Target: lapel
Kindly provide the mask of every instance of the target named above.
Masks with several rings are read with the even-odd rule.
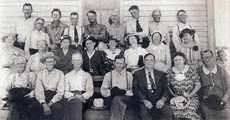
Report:
[[[154,71],[153,69],[154,75],[156,86],[158,86],[161,76],[158,71],[154,69]]]
[[[142,82],[143,84],[146,88],[147,90],[147,80],[146,75],[144,67],[141,71],[141,76],[140,74],[141,78],[144,78],[142,80],[144,81]]]

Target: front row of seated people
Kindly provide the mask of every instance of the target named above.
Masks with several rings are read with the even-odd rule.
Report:
[[[229,84],[229,77],[227,72],[216,64],[214,55],[212,51],[206,50],[201,53],[203,65],[196,69],[188,64],[187,63],[185,55],[179,52],[174,55],[171,68],[169,69],[167,74],[164,72],[156,70],[154,66],[156,60],[155,55],[149,53],[144,56],[144,66],[131,73],[126,70],[126,59],[122,56],[116,56],[113,70],[105,74],[101,89],[101,93],[104,99],[105,103],[110,109],[111,113],[110,120],[123,120],[128,109],[137,108],[140,119],[144,120],[159,119],[172,114],[172,118],[176,120],[186,119],[187,120],[201,120],[201,117],[207,120],[216,120],[221,117],[226,117],[227,113],[224,107],[228,104],[229,92],[228,86]],[[73,66],[73,69],[65,75],[63,72],[54,67],[58,59],[53,52],[47,52],[41,57],[40,62],[46,67],[38,73],[26,71],[26,58],[20,55],[13,60],[13,67],[15,71],[11,73],[8,79],[10,79],[11,83],[8,87],[8,95],[7,100],[10,104],[11,111],[9,117],[12,119],[21,113],[25,114],[29,119],[34,120],[38,119],[61,120],[64,118],[67,120],[83,120],[83,110],[89,99],[93,96],[94,92],[93,80],[90,74],[82,69],[83,60],[83,56],[81,52],[75,50],[72,54],[71,58]]]

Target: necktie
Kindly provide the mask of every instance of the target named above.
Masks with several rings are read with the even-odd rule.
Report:
[[[79,40],[78,35],[78,34],[76,26],[74,26],[74,42],[77,43],[78,43],[78,38]]]
[[[139,20],[137,20],[136,23],[136,32],[143,32],[143,30],[139,22]]]
[[[148,72],[148,76],[151,83],[151,85],[152,89],[156,89],[156,86],[154,80],[151,75],[151,72]]]

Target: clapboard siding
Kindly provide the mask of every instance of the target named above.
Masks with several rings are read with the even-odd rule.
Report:
[[[157,8],[161,9],[162,13],[162,16],[161,21],[168,25],[169,32],[170,31],[171,31],[174,25],[177,23],[176,14],[179,9],[184,9],[187,11],[188,15],[188,21],[196,30],[200,38],[200,43],[203,48],[207,48],[208,38],[208,34],[207,13],[206,0],[124,0],[121,5],[122,13],[121,12],[122,20],[125,21],[131,18],[130,14],[129,14],[128,10],[131,5],[138,5],[140,8],[140,13],[143,18],[144,16],[144,20],[148,21],[152,21],[152,16],[151,18],[152,10]]]

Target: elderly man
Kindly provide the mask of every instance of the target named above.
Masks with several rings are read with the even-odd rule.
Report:
[[[72,63],[74,67],[74,69],[70,72],[66,74],[65,79],[65,95],[64,93],[65,101],[65,120],[82,120],[83,112],[82,114],[83,105],[93,94],[94,90],[93,86],[93,82],[92,78],[90,74],[82,70],[81,65],[82,67],[83,62],[82,55],[80,52],[76,51],[72,54]]]
[[[35,94],[36,98],[39,102],[41,105],[42,117],[43,119],[56,120],[62,120],[63,118],[63,113],[61,101],[63,97],[64,93],[64,74],[63,72],[59,70],[54,68],[54,66],[56,62],[57,57],[55,57],[54,53],[50,52],[48,52],[42,57],[41,61],[45,64],[46,67],[47,68],[38,73],[36,83],[35,90]]]
[[[91,10],[87,12],[87,16],[88,18],[89,24],[85,25],[84,28],[84,37],[87,38],[89,36],[91,36],[95,38],[100,45],[101,41],[102,43],[106,43],[108,38],[107,37],[107,33],[106,26],[102,24],[98,24],[97,21],[97,13],[95,11]]]
[[[227,72],[222,68],[216,64],[215,59],[213,52],[209,50],[204,50],[201,54],[203,65],[198,69],[200,77],[201,85],[201,106],[204,113],[205,120],[227,120],[230,118],[227,118],[228,113],[226,109],[224,109],[224,106],[228,105],[229,97],[230,92],[229,85],[230,78]]]
[[[156,32],[160,32],[162,35],[162,42],[166,44],[168,44],[169,36],[168,31],[169,33],[168,29],[168,26],[161,22],[161,14],[162,16],[161,11],[160,9],[155,9],[152,11],[152,15],[153,21],[149,23],[148,28],[149,26],[149,31],[150,35],[151,35]]]
[[[130,15],[131,13],[132,18],[127,21],[126,22],[126,27],[128,36],[130,34],[139,36],[141,39],[142,47],[146,48],[148,46],[149,42],[149,40],[147,36],[148,36],[148,22],[144,20],[145,19],[140,16],[140,10],[138,6],[134,5],[132,5],[129,9]]]
[[[165,103],[167,96],[166,78],[166,74],[163,72],[158,71],[154,69],[155,57],[153,54],[149,53],[144,56],[144,67],[139,70],[135,71],[133,77],[133,88],[134,96],[138,99],[138,103],[140,108],[139,110],[141,119],[144,120],[160,119],[161,118],[170,115],[168,114],[164,114],[167,112]]]
[[[15,31],[17,35],[17,40],[14,45],[19,48],[23,49],[24,50],[25,43],[27,35],[33,30],[34,23],[35,19],[32,15],[33,10],[32,5],[31,3],[24,3],[23,6],[22,11],[23,9],[24,18],[21,19],[17,21],[16,25],[15,26]]]
[[[127,71],[126,72],[125,58],[122,56],[116,56],[114,66],[116,67],[110,72],[106,73],[102,84],[101,89],[102,96],[106,98],[106,102],[108,106],[109,106],[111,111],[111,115],[110,120],[123,120],[125,115],[127,106],[131,101],[131,96],[133,96],[132,88],[132,84],[133,78],[131,73]]]
[[[79,45],[82,45],[82,28],[79,24],[79,14],[76,12],[71,12],[70,15],[70,22],[71,22],[65,30],[64,33],[64,35],[68,35],[72,38],[71,42],[71,46],[75,47],[79,47]]]

